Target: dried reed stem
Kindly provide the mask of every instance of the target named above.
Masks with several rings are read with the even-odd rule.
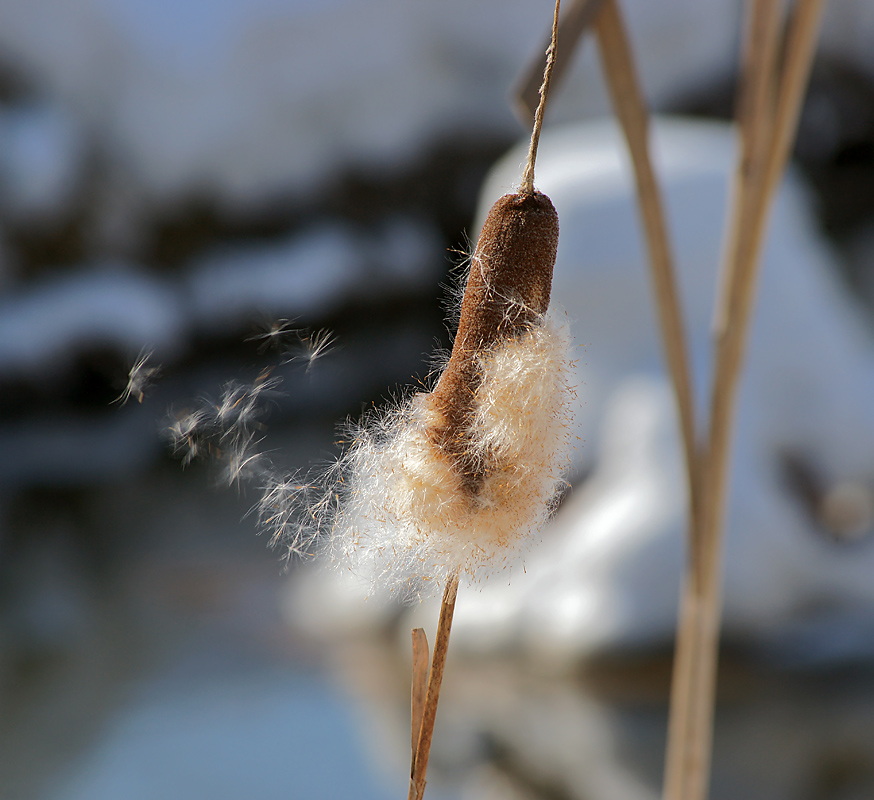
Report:
[[[426,695],[420,729],[413,758],[408,800],[419,800],[423,797],[426,781],[426,776],[439,696],[448,648],[451,627],[459,582],[459,573],[456,571],[447,582],[442,601]]]
[[[790,17],[786,42],[782,84],[778,98],[774,132],[765,183],[765,203],[769,202],[779,183],[790,154],[812,66],[825,0],[799,0]]]
[[[698,497],[696,474],[697,463],[693,396],[685,328],[661,196],[648,149],[649,117],[637,76],[631,47],[617,0],[606,0],[594,22],[605,75],[611,94],[614,110],[622,126],[632,160],[637,188],[637,193],[649,254],[650,267],[665,354],[676,397],[689,486],[690,521],[697,519]]]
[[[564,14],[559,23],[555,38],[557,43],[552,81],[557,84],[569,66],[582,36],[591,24],[605,0],[574,0]],[[532,124],[539,101],[545,62],[545,58],[541,51],[536,59],[530,63],[522,74],[513,93],[517,113],[527,126]]]
[[[747,32],[737,113],[740,137],[740,156],[734,180],[732,204],[715,319],[715,332],[718,339],[724,339],[731,320],[737,323],[738,297],[731,291],[749,283],[748,278],[740,276],[739,270],[750,269],[749,254],[755,227],[757,198],[761,197],[764,184],[769,144],[772,138],[777,74],[777,53],[780,34],[781,0],[753,0]]]
[[[701,561],[698,531],[701,521],[699,466],[692,386],[685,329],[662,202],[648,150],[648,115],[636,74],[631,48],[617,0],[607,0],[595,22],[605,77],[612,96],[614,110],[623,128],[633,163],[638,198],[649,251],[650,269],[666,358],[676,397],[686,468],[689,502],[688,535],[688,563],[690,571]],[[685,691],[695,673],[694,664],[688,658],[677,660],[673,680],[670,726],[675,740],[686,741],[691,708],[689,698]],[[687,655],[695,654],[695,648],[686,648]]]
[[[702,462],[704,478],[697,564],[693,564],[685,584],[675,668],[664,793],[666,800],[700,800],[706,797],[710,771],[721,602],[721,545],[731,439],[740,374],[747,341],[760,255],[772,199],[787,160],[811,66],[823,0],[800,0],[795,9],[786,44],[786,56],[778,79],[779,1],[753,0],[747,32],[743,95],[740,107],[742,143],[716,320],[715,363],[711,389],[709,438]],[[772,96],[776,87],[777,111],[771,114]]]
[[[715,681],[715,660],[704,655],[718,648],[719,610],[718,564],[712,563],[713,548],[703,513],[693,533],[679,621],[672,688],[666,759],[664,796],[670,800],[704,796],[709,773]],[[735,180],[733,208],[721,283],[720,299],[730,297],[729,287],[737,284],[740,254],[751,226],[750,199],[762,182],[765,148],[771,125],[771,104],[775,81],[775,58],[780,18],[780,2],[765,0],[752,5],[745,46],[742,96],[738,107],[741,124],[741,155]],[[717,307],[717,328],[724,329],[731,317],[731,308],[726,298]],[[712,500],[714,474],[707,474],[708,501]]]
[[[426,700],[429,671],[429,648],[426,635],[422,628],[417,628],[412,630],[412,650],[413,656],[411,698],[411,738],[412,752],[411,773],[412,773],[417,749]]]
[[[535,114],[528,155],[525,166],[520,187],[520,193],[533,194],[534,190],[534,169],[539,141],[553,69],[555,62],[560,4],[560,0],[555,0],[554,15],[550,43],[546,53],[546,64],[544,69],[543,82],[540,89],[540,99]]]

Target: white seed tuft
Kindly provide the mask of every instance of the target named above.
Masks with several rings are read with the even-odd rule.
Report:
[[[419,393],[398,408],[364,421],[352,431],[352,445],[330,473],[321,479],[322,490],[296,491],[292,500],[306,504],[296,527],[291,527],[283,502],[274,528],[294,553],[308,548],[314,539],[322,538],[330,556],[338,564],[410,596],[433,593],[459,567],[474,581],[508,565],[530,544],[553,509],[569,458],[572,396],[569,327],[548,317],[538,317],[522,335],[505,340],[493,351],[480,356],[481,381],[475,395],[475,411],[468,444],[470,459],[483,466],[484,481],[475,495],[464,489],[453,460],[430,436],[439,414],[432,394]]]

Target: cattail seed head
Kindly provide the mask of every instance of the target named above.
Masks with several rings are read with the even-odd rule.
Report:
[[[308,484],[322,489],[302,495],[305,506],[289,542],[290,552],[309,550],[311,541],[321,537],[334,561],[413,597],[433,590],[460,569],[475,579],[511,562],[551,514],[569,457],[572,365],[567,323],[547,313],[558,237],[558,219],[551,201],[540,192],[522,192],[500,198],[489,214],[472,258],[451,357],[432,392],[418,393],[400,406],[372,416],[348,431],[352,444],[329,474]],[[277,515],[286,534],[287,515]]]
[[[472,462],[468,432],[475,406],[475,394],[481,379],[480,357],[503,341],[519,335],[548,309],[558,241],[558,216],[549,198],[540,192],[521,192],[503,196],[491,207],[471,260],[471,268],[462,302],[458,329],[449,363],[433,392],[434,403],[443,418],[431,430],[435,442],[453,457],[465,489],[475,494],[483,479],[482,466]]]

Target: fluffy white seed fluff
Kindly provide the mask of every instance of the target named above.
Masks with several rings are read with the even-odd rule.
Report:
[[[545,315],[520,336],[505,341],[480,359],[482,380],[476,393],[470,446],[475,463],[484,465],[485,479],[475,496],[463,488],[452,459],[427,434],[439,414],[432,394],[417,394],[401,407],[356,427],[352,446],[338,464],[333,480],[334,487],[308,515],[326,537],[330,554],[338,564],[409,595],[430,594],[458,567],[473,580],[509,565],[532,540],[554,508],[569,457],[572,396],[569,379],[572,366],[568,324]]]

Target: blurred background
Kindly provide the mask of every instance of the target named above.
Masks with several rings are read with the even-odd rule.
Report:
[[[510,88],[545,45],[552,2],[341,0],[6,0],[0,4],[0,796],[13,800],[398,797],[406,790],[409,613],[385,599],[370,601],[330,580],[304,593],[312,569],[282,558],[257,531],[257,490],[223,484],[220,460],[175,454],[167,431],[174,422],[269,372],[282,382],[260,397],[259,445],[281,470],[303,469],[336,456],[336,423],[402,393],[430,372],[432,351],[450,344],[445,305],[476,227],[478,195],[489,170],[526,132],[511,113]],[[558,660],[532,646],[460,647],[450,664],[428,795],[449,798],[647,798],[660,791],[671,635],[637,635],[631,628]],[[827,645],[828,659],[793,640],[783,653],[745,649],[741,614],[736,648],[729,643],[717,742],[714,797],[844,799],[874,796],[872,617],[868,600],[838,604],[866,635]],[[844,0],[829,7],[794,160],[810,211],[805,230],[824,249],[851,316],[869,343],[874,269],[874,5]],[[742,8],[736,0],[624,2],[648,99],[656,111],[725,120],[731,115]],[[586,38],[550,104],[548,126],[609,115],[593,42]],[[852,548],[865,548],[871,525],[870,483],[853,497]],[[809,459],[784,463],[798,493],[814,491]],[[577,465],[575,487],[598,467],[592,447]],[[126,397],[129,368],[145,356],[137,383]],[[595,431],[601,406],[580,410]]]

